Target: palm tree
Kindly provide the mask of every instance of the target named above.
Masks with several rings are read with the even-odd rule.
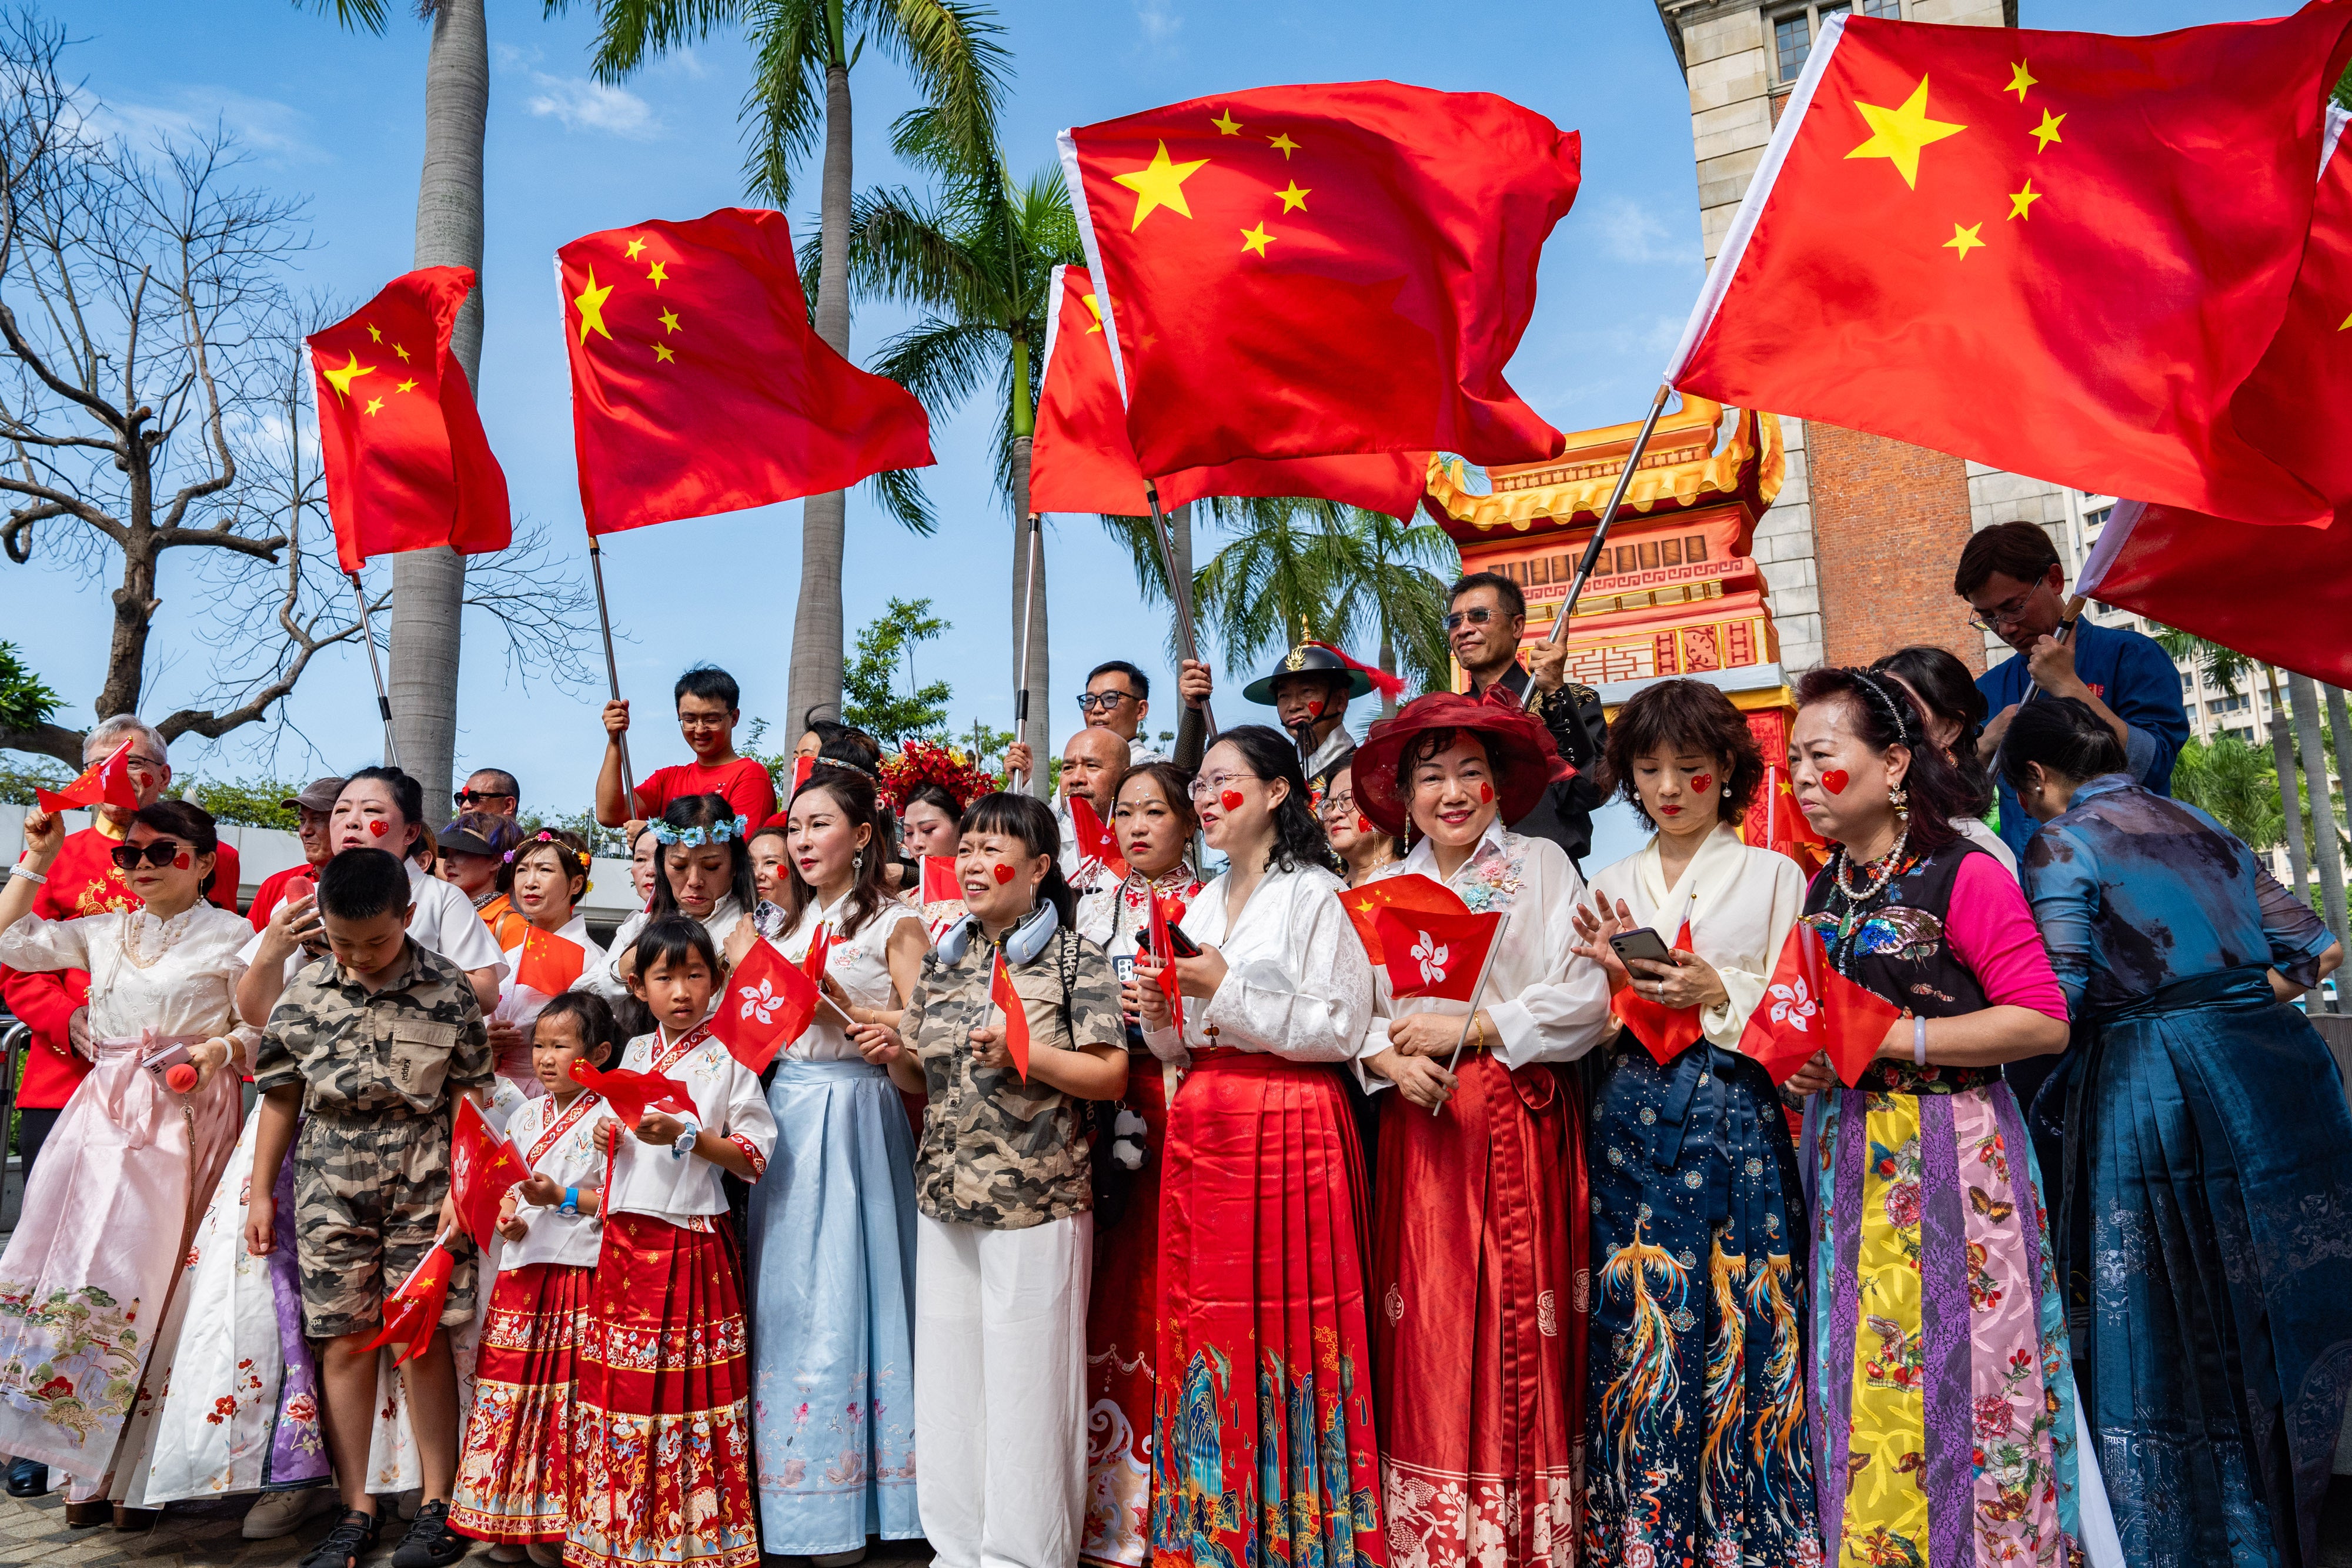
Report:
[[[2283,696],[2275,670],[2237,652],[2191,633],[2150,623],[2152,635],[2175,662],[2195,662],[2206,683],[2234,697],[2240,684],[2259,668],[2267,681],[2271,716],[2269,727],[2276,787],[2280,796],[2280,812],[2294,887],[2300,897],[2306,892],[2309,870],[2302,812],[2296,787],[2295,759]]]
[[[823,159],[813,321],[819,337],[846,356],[849,343],[848,252],[853,214],[851,69],[869,40],[909,70],[930,110],[934,145],[971,171],[992,166],[1007,60],[992,11],[961,0],[597,0],[604,24],[593,68],[600,80],[616,81],[672,48],[689,46],[727,22],[738,25],[752,48],[755,72],[741,111],[751,124],[745,178],[752,194],[782,209],[790,205],[793,167],[815,149],[822,115]],[[803,502],[803,573],[792,644],[788,706],[794,723],[810,708],[838,709],[842,687],[844,622],[840,580],[846,497],[835,491]],[[908,486],[901,482],[880,486],[887,508],[906,521],[929,515],[907,504]],[[567,9],[571,0],[545,0],[551,9]]]
[[[900,120],[894,140],[902,156],[940,175],[937,196],[925,198],[904,187],[866,192],[854,203],[846,247],[848,281],[861,295],[922,308],[929,314],[884,344],[871,368],[907,387],[938,418],[992,380],[1001,413],[993,439],[995,481],[1013,517],[1012,616],[1017,629],[1027,601],[1026,669],[1019,667],[1024,638],[1014,637],[1014,680],[1038,703],[1020,737],[1041,752],[1048,669],[1045,562],[1029,560],[1029,472],[1053,268],[1083,261],[1077,227],[1060,168],[1055,165],[1016,186],[999,162],[975,172],[955,157],[934,110],[918,110]],[[905,473],[881,490],[883,503],[910,527],[928,528],[931,512],[918,477]],[[1045,771],[1033,773],[1032,787],[1045,793]]]
[[[2179,753],[2171,784],[2176,797],[2207,811],[2252,849],[2262,852],[2276,844],[2284,834],[2285,820],[2274,769],[2258,750],[2227,733],[2206,744],[2192,740]]]

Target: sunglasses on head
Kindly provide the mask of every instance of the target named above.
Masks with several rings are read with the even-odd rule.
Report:
[[[156,839],[142,846],[123,844],[111,847],[110,856],[114,866],[127,873],[134,869],[143,861],[148,866],[159,868],[172,864],[190,855],[187,847],[169,839]]]

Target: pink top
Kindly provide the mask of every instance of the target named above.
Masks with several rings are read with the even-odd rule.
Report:
[[[712,768],[695,763],[661,768],[637,786],[635,795],[639,813],[657,817],[670,801],[691,795],[716,794],[725,797],[754,831],[776,813],[776,802],[772,781],[764,766],[750,758],[741,758]]]
[[[2020,884],[1990,853],[1966,854],[1957,871],[1944,923],[1951,950],[1975,976],[1991,1005],[2020,1006],[2064,1021],[2069,1017],[2065,1001]]]

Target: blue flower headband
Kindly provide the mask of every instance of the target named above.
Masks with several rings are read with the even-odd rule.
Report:
[[[661,844],[692,848],[721,844],[746,837],[750,824],[746,817],[739,815],[730,821],[722,820],[708,825],[683,829],[672,828],[661,821],[650,824],[650,830]]]

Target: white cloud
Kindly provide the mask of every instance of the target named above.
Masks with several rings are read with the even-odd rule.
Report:
[[[568,131],[604,131],[628,139],[647,140],[659,136],[664,129],[647,102],[627,89],[579,78],[560,78],[533,70],[530,75],[537,90],[526,101],[531,115],[557,118]]]
[[[1171,44],[1183,24],[1183,18],[1175,13],[1171,0],[1135,0],[1135,13],[1147,45],[1163,47]]]
[[[151,152],[159,142],[182,141],[212,133],[218,127],[226,129],[246,150],[268,161],[307,163],[329,161],[330,153],[310,140],[311,116],[283,102],[253,97],[217,86],[199,85],[175,89],[159,102],[117,99],[89,105],[86,123],[99,133],[122,138],[142,152]]]
[[[1613,259],[1633,264],[1669,264],[1696,265],[1701,258],[1695,231],[1678,240],[1660,219],[1647,208],[1629,199],[1615,196],[1601,203],[1594,211],[1603,248]]]

